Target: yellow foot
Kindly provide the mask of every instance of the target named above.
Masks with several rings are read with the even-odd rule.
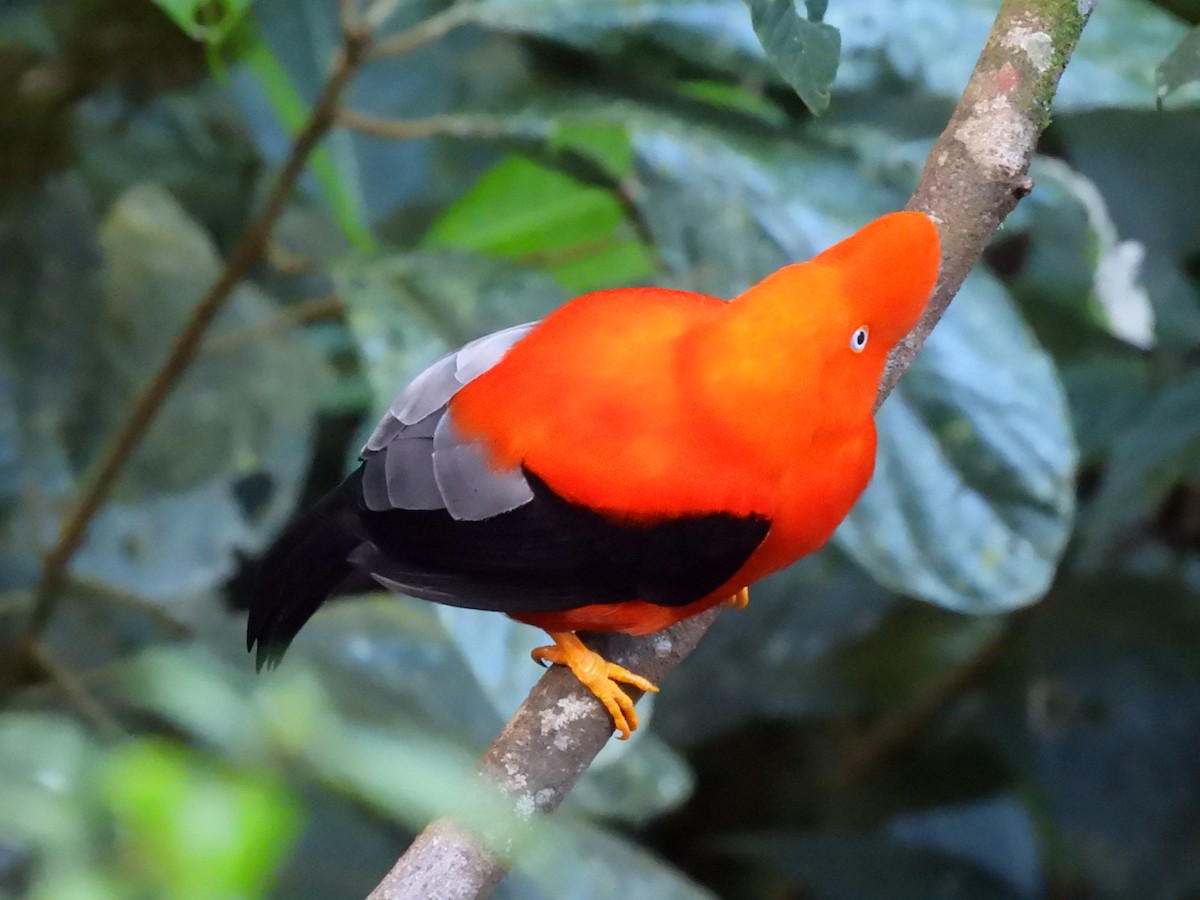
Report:
[[[744,587],[734,595],[724,601],[726,606],[736,609],[744,609],[749,603],[748,587]]]
[[[582,684],[590,690],[609,712],[622,740],[628,739],[639,724],[632,699],[617,685],[618,681],[648,692],[657,692],[658,688],[645,678],[607,661],[598,654],[588,649],[573,632],[548,632],[555,644],[534,649],[531,654],[534,660],[567,666]]]

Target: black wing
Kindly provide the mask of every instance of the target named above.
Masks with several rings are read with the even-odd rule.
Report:
[[[448,605],[521,613],[558,611],[595,603],[612,603],[638,599],[667,606],[686,605],[707,595],[733,576],[764,539],[771,524],[765,518],[718,513],[674,518],[652,524],[622,523],[559,496],[528,469],[523,474],[532,491],[532,499],[500,515],[476,521],[456,519],[446,509],[374,511],[362,508],[358,517],[371,540],[356,551],[351,560],[389,588]],[[356,475],[363,477],[370,461]]]

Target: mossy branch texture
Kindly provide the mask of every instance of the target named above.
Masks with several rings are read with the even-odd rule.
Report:
[[[975,69],[948,124],[931,151],[908,208],[925,211],[938,225],[942,243],[942,269],[931,301],[918,325],[894,352],[885,371],[877,403],[882,403],[914,358],[1002,221],[1033,187],[1027,171],[1060,78],[1091,11],[1093,0],[1004,0]],[[556,667],[547,672],[484,754],[480,766],[521,806],[544,814],[556,808],[613,733],[607,713],[569,672]],[[504,875],[506,863],[492,856],[457,824],[441,819],[427,827],[371,894],[369,900],[470,900],[487,896]],[[718,608],[645,638],[602,634],[589,642],[599,653],[657,682],[689,654],[719,614]]]

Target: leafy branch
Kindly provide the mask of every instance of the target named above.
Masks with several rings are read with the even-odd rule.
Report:
[[[933,298],[918,325],[894,352],[882,380],[877,405],[887,397],[930,334],[999,225],[1033,186],[1027,170],[1057,85],[1091,11],[1091,3],[1070,0],[1004,0],[979,59],[951,119],[931,151],[908,207],[926,212],[937,222],[942,242],[942,267]],[[531,799],[535,809],[543,813],[556,809],[613,732],[606,713],[568,672],[557,668],[546,673],[484,754],[480,766],[515,800]],[[442,818],[425,829],[370,895],[370,900],[430,898],[461,900],[486,896],[503,877],[506,866],[456,823]],[[657,682],[689,654],[720,613],[715,609],[646,638],[602,635],[592,643],[606,657]]]

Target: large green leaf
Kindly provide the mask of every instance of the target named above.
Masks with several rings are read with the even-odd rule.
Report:
[[[1082,532],[1084,537],[1083,560],[1092,565],[1103,564],[1119,539],[1129,537],[1134,528],[1151,516],[1173,486],[1200,476],[1200,374],[1194,371],[1171,382],[1142,401],[1140,409],[1130,414],[1125,428],[1113,441],[1107,455],[1105,472],[1099,490],[1085,509]]]
[[[742,0],[667,0],[660,2],[645,0],[599,0],[593,3],[582,4],[567,0],[484,0],[474,10],[473,19],[494,29],[536,34],[576,45],[605,49],[615,49],[631,38],[649,38],[688,58],[713,66],[769,72],[761,45],[753,30],[750,17]]]
[[[5,575],[25,584],[33,577],[37,558],[52,538],[57,516],[76,488],[77,475],[95,461],[132,400],[155,371],[198,298],[220,272],[221,262],[209,238],[159,186],[143,185],[124,193],[104,220],[98,238],[89,230],[85,193],[69,179],[50,188],[48,205],[37,215],[4,231],[3,252],[12,262],[6,273],[15,320],[0,346],[15,374],[21,430],[19,459],[26,490],[4,520],[0,542],[14,563]],[[111,501],[96,517],[74,569],[147,597],[163,598],[209,587],[231,574],[236,552],[257,550],[292,506],[308,461],[315,397],[295,386],[321,372],[320,362],[296,334],[275,333],[222,352],[204,353],[187,371],[134,454]],[[257,289],[242,285],[216,321],[215,334],[229,336],[275,316],[276,305]]]
[[[99,791],[113,819],[121,854],[135,863],[145,885],[167,896],[184,900],[261,896],[289,850],[300,824],[297,800],[272,778],[215,767],[204,756],[160,740],[133,741],[111,752],[98,769]]]
[[[189,35],[195,39],[214,44],[218,43],[230,33],[248,10],[253,0],[159,0],[154,1],[165,12]]]
[[[520,157],[507,157],[491,169],[435,222],[422,241],[429,248],[455,247],[542,265],[565,287],[575,292],[618,286],[646,278],[653,270],[646,248],[633,236],[619,202],[612,192],[581,183],[561,173]]]
[[[1076,454],[1063,391],[1049,357],[1036,344],[999,285],[978,271],[966,281],[957,299],[877,417],[880,438],[875,477],[833,540],[888,587],[964,611],[990,613],[1035,601],[1049,585],[1071,530]]]
[[[813,113],[819,114],[828,107],[840,50],[840,39],[837,29],[814,19],[800,15],[794,0],[746,0],[755,30],[768,57],[779,73],[795,90]]]
[[[1200,25],[1190,31],[1156,68],[1155,77],[1160,107],[1163,100],[1178,89],[1200,80]]]

